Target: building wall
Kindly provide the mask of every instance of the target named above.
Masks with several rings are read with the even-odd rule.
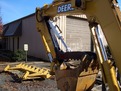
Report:
[[[9,46],[10,50],[14,51],[13,50],[13,37],[9,37],[10,45]]]
[[[19,45],[18,42],[18,37],[14,37],[14,51],[18,50],[19,49],[18,46]]]
[[[28,49],[29,47],[28,54],[32,56],[41,58],[45,60],[49,59],[48,58],[45,52],[44,47],[42,41],[40,37],[40,35],[37,30],[36,27],[35,16],[31,16],[31,17],[23,19],[22,22],[22,35],[19,39],[19,45],[20,49],[24,49],[24,44],[28,44]]]
[[[91,49],[91,39],[89,27],[88,25],[89,25],[86,19],[86,16],[84,15],[79,16],[78,14],[78,16],[74,16],[66,17],[67,16],[56,17],[57,19],[56,24],[58,25],[62,32],[62,37],[63,35],[64,40],[69,48],[74,51],[90,51]],[[59,42],[59,46],[60,44],[61,49],[65,51],[65,49],[62,43],[61,42],[60,40]]]
[[[62,16],[61,17],[57,17],[57,21],[55,23],[59,26],[62,31],[62,33],[64,40],[70,48],[74,51],[89,51],[90,49],[91,44],[90,43],[90,34],[88,24],[86,20],[81,20],[79,15],[78,18]],[[28,49],[29,47],[28,54],[29,55],[36,57],[41,58],[45,60],[48,60],[48,57],[45,51],[45,49],[43,45],[42,40],[39,33],[36,28],[36,24],[35,15],[31,15],[31,16],[21,19],[22,23],[22,37],[21,35],[18,40],[18,37],[14,37],[14,50],[15,52],[18,48],[23,50],[24,48],[24,44],[28,44]],[[8,37],[8,49],[9,49],[13,51],[13,37]],[[60,44],[61,49],[65,50],[64,46],[62,44],[60,40],[59,42],[59,46]]]
[[[55,22],[59,27],[62,31],[62,35],[64,39],[64,40],[70,48],[74,51],[90,51],[91,42],[90,39],[90,34],[89,30],[88,23],[86,20],[82,20],[78,18],[67,17],[65,16],[61,16],[61,18],[60,16],[56,22]],[[27,43],[29,47],[29,49],[28,54],[36,57],[43,58],[44,60],[48,60],[48,58],[43,45],[39,32],[37,32],[35,18],[35,16],[31,16],[31,17],[23,19],[22,22],[22,35],[19,39],[19,43],[20,49],[23,49],[24,45],[25,44]],[[59,42],[59,46],[60,44],[61,49],[65,50],[64,46],[62,44],[60,40]]]
[[[88,22],[87,21],[80,18],[74,17],[67,17],[66,24],[67,24],[66,33],[66,42],[69,47],[74,51],[90,51],[91,49],[90,50],[91,46],[91,37],[90,39],[91,35],[90,37],[90,31],[88,26]]]

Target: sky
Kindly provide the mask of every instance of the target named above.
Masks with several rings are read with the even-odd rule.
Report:
[[[41,7],[45,4],[49,4],[54,0],[0,0],[0,16],[2,17],[2,21],[4,25],[5,24],[18,19],[26,16],[31,14],[35,12],[36,7]]]
[[[5,24],[13,21],[26,16],[31,14],[35,12],[36,7],[41,7],[45,4],[49,4],[54,0],[0,0],[0,16],[2,17],[2,21],[4,25]],[[118,2],[121,10],[121,0],[118,0]]]

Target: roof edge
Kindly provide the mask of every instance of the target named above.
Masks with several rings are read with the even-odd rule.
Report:
[[[14,22],[16,22],[23,19],[30,17],[35,15],[35,13],[33,13],[31,14],[18,19],[5,24],[4,25],[4,26],[10,24]]]

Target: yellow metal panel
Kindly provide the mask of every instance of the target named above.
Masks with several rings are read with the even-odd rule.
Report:
[[[10,67],[8,64],[5,68],[4,71],[13,72],[15,71],[13,70],[18,70],[24,72],[25,72],[23,76],[21,77],[19,77],[23,80],[31,79],[44,78],[50,78],[51,76],[49,72],[50,72],[50,70],[46,68],[41,68],[34,66],[22,63],[21,63],[17,65],[14,66],[16,67]]]

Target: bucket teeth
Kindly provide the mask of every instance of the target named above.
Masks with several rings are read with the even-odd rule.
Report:
[[[15,73],[15,69],[16,70],[24,72],[23,74],[25,74],[21,77],[19,77],[23,80],[31,79],[44,78],[50,78],[51,76],[49,73],[50,70],[46,68],[40,68],[32,65],[24,64],[26,63],[21,63],[17,65],[14,66],[16,67],[11,67],[8,65],[5,67],[4,71],[6,71],[10,72]]]
[[[11,66],[7,65],[4,70],[4,71],[8,71],[8,70],[10,67]]]

